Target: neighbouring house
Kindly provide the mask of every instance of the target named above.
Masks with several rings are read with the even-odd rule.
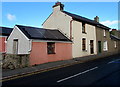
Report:
[[[27,26],[19,25],[15,25],[15,26],[12,32],[8,38],[7,41],[7,54],[15,54],[20,55],[29,54],[29,65],[41,64],[43,63],[57,61],[71,59],[72,57],[72,41],[65,36],[58,30],[54,29],[54,30],[39,28]]]
[[[78,15],[65,11],[64,10],[64,6],[61,2],[57,2],[53,7],[53,11],[50,15],[44,22],[43,24],[42,24],[44,28],[48,28],[52,30],[53,29],[57,29],[59,30],[71,40],[73,41],[72,48],[72,56],[73,58],[85,56],[98,54],[112,52],[113,50],[109,48],[113,45],[109,44],[111,41],[109,40],[111,40],[109,32],[110,28],[104,25],[99,23],[99,17],[97,16],[92,20]]]
[[[120,31],[115,29],[112,29],[110,32],[111,44],[110,42],[111,46],[110,49],[114,52],[118,51],[119,53],[120,51]]]
[[[14,28],[1,27],[0,28],[0,53],[5,53],[6,51],[6,45],[7,41],[6,40],[8,36],[9,36],[13,29]]]
[[[103,27],[99,27],[98,25],[96,27],[95,25],[96,31],[96,39],[97,43],[96,41],[97,47],[97,52],[98,54],[102,53],[106,53],[110,52],[110,41],[111,37],[110,39],[110,35],[109,30],[111,29],[103,25],[100,25]],[[94,19],[94,22],[95,20],[98,24],[99,23],[99,18],[97,15]]]

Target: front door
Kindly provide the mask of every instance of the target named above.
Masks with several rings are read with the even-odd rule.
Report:
[[[92,40],[90,40],[90,53],[93,54],[94,52],[94,41]]]
[[[13,42],[13,53],[16,54],[18,53],[18,39],[14,39]]]
[[[98,41],[98,53],[101,53],[101,41]]]

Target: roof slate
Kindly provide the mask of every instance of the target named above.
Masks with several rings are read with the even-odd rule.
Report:
[[[120,38],[114,35],[110,34],[110,38],[114,40],[119,40],[120,42]]]
[[[110,28],[101,24],[100,23],[93,20],[91,20],[87,18],[74,14],[66,11],[61,11],[64,13],[72,17],[73,20],[84,22],[88,23],[92,25],[94,25],[101,28],[106,29],[108,29],[109,31]]]
[[[5,36],[9,36],[13,29],[13,28],[1,27],[0,28],[0,35]]]
[[[30,39],[35,39],[42,40],[46,40],[59,41],[67,41],[71,42],[71,40],[70,40],[65,36],[58,30],[57,29],[53,30],[48,29],[40,28],[33,27],[20,25],[15,25]]]

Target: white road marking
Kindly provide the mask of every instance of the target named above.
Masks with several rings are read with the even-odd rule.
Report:
[[[107,64],[113,63],[120,60],[120,59],[116,59],[116,60],[108,62]]]
[[[58,83],[72,78],[77,76],[88,72],[94,70],[98,68],[99,67],[96,67],[92,68],[88,70],[82,72],[69,77],[62,79],[57,81]]]
[[[109,64],[114,62],[116,61],[111,61],[106,64]]]

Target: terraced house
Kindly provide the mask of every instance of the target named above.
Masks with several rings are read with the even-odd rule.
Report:
[[[99,17],[97,16],[92,20],[66,11],[64,11],[64,6],[61,2],[57,2],[53,7],[53,11],[49,16],[44,22],[42,25],[43,25],[43,28],[38,28],[29,26],[19,25],[15,25],[12,32],[8,38],[7,41],[7,54],[9,55],[13,54],[18,55],[28,55],[30,56],[26,59],[29,61],[29,65],[33,65],[56,61],[63,60],[71,59],[73,58],[86,56],[93,55],[110,55],[115,54],[120,52],[119,49],[120,51],[119,43],[120,45],[120,39],[119,34],[117,35],[111,34],[110,31],[111,29],[108,27],[100,23],[99,22]],[[21,61],[20,63],[24,62],[23,60],[19,60]]]
[[[43,27],[46,28],[54,29],[55,28],[59,30],[70,39],[73,41],[72,48],[72,54],[73,58],[78,57],[86,56],[89,55],[93,55],[101,53],[105,53],[114,52],[114,49],[118,50],[116,48],[112,49],[111,47],[114,47],[113,44],[109,44],[111,43],[110,33],[109,32],[110,28],[99,23],[99,17],[97,16],[92,20],[78,15],[65,11],[64,10],[64,5],[60,3],[62,2],[57,2],[53,7],[53,11],[50,15],[45,21],[43,24]]]

